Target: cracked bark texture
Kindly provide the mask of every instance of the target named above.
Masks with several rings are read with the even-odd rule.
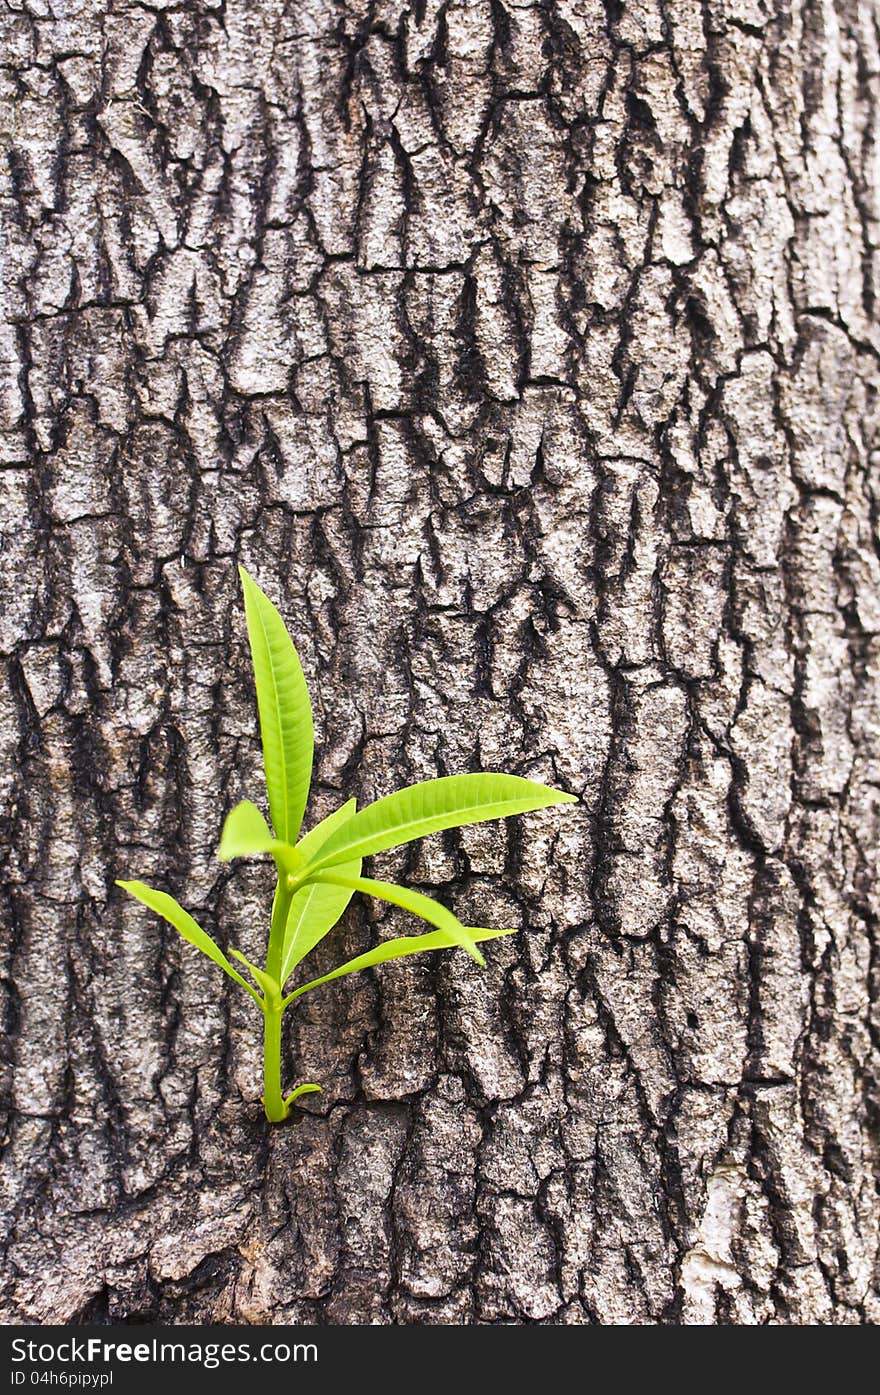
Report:
[[[878,0],[375,0],[7,1],[3,7],[4,166],[2,760],[4,838],[3,1311],[6,1320],[381,1323],[859,1323],[878,1319],[878,847],[880,843],[880,471],[877,279]],[[377,864],[438,895],[471,923],[523,925],[522,935],[492,946],[482,974],[461,953],[413,961],[329,986],[290,1020],[284,1074],[324,1084],[289,1127],[269,1129],[259,1115],[260,1021],[215,968],[112,886],[131,875],[170,889],[225,942],[259,954],[269,909],[265,868],[221,868],[213,858],[224,809],[260,785],[255,713],[234,564],[241,559],[273,595],[295,632],[315,700],[319,747],[312,817],[434,774],[497,767],[556,782],[582,796],[580,806],[437,838]],[[355,905],[316,966],[410,927],[402,914]]]

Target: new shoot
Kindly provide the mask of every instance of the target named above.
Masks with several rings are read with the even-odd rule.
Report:
[[[460,947],[482,966],[480,944],[515,931],[465,926],[444,906],[416,890],[361,875],[363,859],[442,830],[523,813],[574,800],[574,796],[521,777],[498,773],[471,773],[432,779],[402,789],[358,810],[353,798],[300,837],[312,776],[314,739],[311,704],[300,661],[280,614],[244,569],[239,567],[254,672],[271,828],[255,803],[244,799],[227,814],[218,850],[220,860],[266,856],[275,864],[276,880],[265,962],[260,968],[234,948],[227,954],[172,897],[137,880],[116,883],[168,922],[188,941],[217,964],[254,1002],[264,1018],[264,1065],[263,1102],[269,1122],[283,1122],[297,1098],[321,1087],[303,1082],[285,1094],[281,1076],[282,1019],[286,1010],[302,996],[335,979],[408,955]],[[359,892],[400,907],[433,927],[426,933],[389,940],[326,973],[285,990],[302,962],[336,925],[354,894]]]

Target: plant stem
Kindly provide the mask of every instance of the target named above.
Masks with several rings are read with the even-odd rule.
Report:
[[[280,976],[283,943],[287,919],[291,904],[292,896],[284,877],[279,876],[273,905],[266,965],[266,972],[276,979]]]
[[[264,1007],[264,1091],[263,1100],[267,1119],[273,1123],[283,1121],[287,1116],[289,1109],[284,1100],[281,1088],[281,1034],[283,1011],[279,996],[273,1000],[267,996]]]

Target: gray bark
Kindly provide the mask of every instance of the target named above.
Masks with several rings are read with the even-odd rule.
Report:
[[[6,1321],[852,1323],[878,1320],[878,848],[880,844],[880,536],[877,0],[410,0],[186,0],[181,4],[7,2],[3,9],[6,273],[3,325],[2,799],[4,824],[3,1311]],[[460,953],[388,967],[306,998],[286,1041],[285,1078],[324,1084],[287,1128],[260,1119],[260,1024],[244,996],[112,883],[136,875],[174,892],[222,940],[259,955],[268,915],[269,873],[213,860],[223,811],[260,783],[255,713],[234,562],[251,567],[291,623],[314,696],[319,746],[313,816],[435,773],[502,767],[578,792],[580,806],[434,839],[380,866],[436,894],[470,923],[524,926],[478,970]],[[317,965],[409,927],[405,916],[355,905]]]

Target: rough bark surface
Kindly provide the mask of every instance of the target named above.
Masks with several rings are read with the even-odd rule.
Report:
[[[3,6],[4,169],[2,707],[4,994],[3,1315],[9,1321],[615,1322],[877,1322],[880,756],[880,339],[877,294],[878,0],[351,0],[14,0]],[[388,967],[307,998],[286,1041],[286,1077],[324,1083],[289,1128],[261,1121],[259,1020],[232,984],[112,885],[134,875],[174,891],[222,939],[258,954],[269,910],[266,870],[219,867],[213,855],[224,809],[260,786],[255,714],[234,563],[243,560],[277,600],[296,635],[315,700],[319,751],[313,816],[435,773],[498,767],[557,782],[583,797],[580,806],[436,839],[382,866],[437,894],[472,923],[524,925],[522,935],[491,947],[483,974],[460,953]],[[369,902],[353,908],[319,965],[409,924]]]

